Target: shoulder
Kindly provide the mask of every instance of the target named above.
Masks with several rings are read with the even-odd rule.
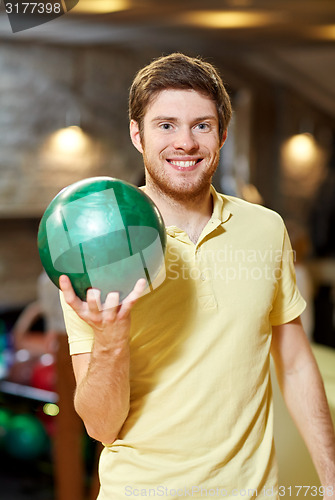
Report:
[[[260,205],[254,204],[246,201],[240,198],[228,195],[218,194],[218,196],[222,199],[225,209],[229,210],[232,216],[232,219],[243,221],[242,220],[254,227],[261,225],[263,229],[270,228],[270,227],[277,230],[284,230],[284,223],[282,218],[278,213],[273,210]]]

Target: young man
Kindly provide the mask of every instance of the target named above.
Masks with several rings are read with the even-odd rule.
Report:
[[[280,217],[268,209],[218,194],[211,185],[231,115],[229,98],[215,69],[203,61],[177,53],[155,61],[138,73],[130,91],[130,131],[132,142],[143,156],[146,176],[145,190],[161,211],[167,230],[166,279],[153,291],[141,297],[145,284],[140,280],[126,301],[119,305],[118,294],[111,292],[102,306],[97,290],[88,290],[86,303],[76,297],[67,276],[61,277],[62,298],[76,380],[75,406],[91,436],[105,444],[100,460],[101,500],[119,499],[130,496],[219,497],[278,498],[277,473],[273,441],[271,381],[269,373],[270,351],[273,356],[285,400],[309,449],[327,496],[331,499],[335,485],[335,446],[334,433],[321,378],[299,318],[305,304],[296,287],[292,253],[286,230]]]

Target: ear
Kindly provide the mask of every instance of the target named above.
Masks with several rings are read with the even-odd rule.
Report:
[[[134,120],[131,120],[130,125],[130,136],[133,144],[138,151],[142,154],[143,154],[143,149],[140,135],[139,126],[138,122]]]
[[[220,149],[221,149],[225,142],[227,138],[228,132],[228,130],[226,129],[223,134],[222,139],[220,145]]]

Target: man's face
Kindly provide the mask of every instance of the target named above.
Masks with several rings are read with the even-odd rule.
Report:
[[[170,89],[159,92],[153,99],[146,110],[143,123],[143,133],[141,138],[137,122],[131,121],[131,137],[134,145],[143,155],[148,185],[157,187],[159,191],[177,200],[187,200],[191,196],[198,196],[207,191],[213,175],[217,167],[219,159],[219,151],[226,137],[226,133],[221,145],[219,138],[219,123],[215,103],[208,97],[193,90],[183,90]]]

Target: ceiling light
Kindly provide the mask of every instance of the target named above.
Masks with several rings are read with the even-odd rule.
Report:
[[[308,32],[311,37],[314,37],[319,39],[330,40],[335,40],[335,24],[331,25],[317,26],[315,26],[308,29]]]
[[[82,13],[87,14],[99,14],[110,13],[129,9],[131,5],[130,0],[81,0],[73,10],[74,14],[80,14]]]
[[[223,28],[228,29],[249,28],[265,26],[283,21],[284,17],[282,13],[270,13],[262,11],[255,12],[255,11],[250,12],[240,11],[195,11],[179,15],[178,19],[180,23],[212,28]]]

